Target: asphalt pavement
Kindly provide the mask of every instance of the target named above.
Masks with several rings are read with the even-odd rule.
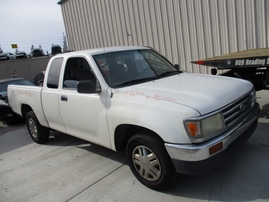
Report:
[[[27,201],[55,202],[68,201],[104,201],[108,202],[113,201],[158,202],[189,201],[269,201],[269,91],[258,91],[257,96],[261,109],[258,127],[253,136],[224,164],[208,174],[198,176],[178,175],[174,184],[167,190],[163,192],[154,191],[144,186],[134,177],[129,168],[124,153],[117,153],[107,149],[73,137],[57,132],[52,132],[49,141],[44,145],[35,144],[30,137],[24,124],[9,126],[0,125],[0,202]]]

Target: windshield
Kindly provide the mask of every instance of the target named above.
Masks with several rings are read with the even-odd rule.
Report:
[[[179,73],[171,63],[162,56],[150,49],[142,49],[140,50],[131,50],[100,54],[93,57],[100,70],[109,86],[115,88],[139,83],[157,79]]]

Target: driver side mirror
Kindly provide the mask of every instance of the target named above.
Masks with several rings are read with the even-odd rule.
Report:
[[[174,67],[178,70],[180,70],[180,68],[179,64],[175,64]]]
[[[77,88],[77,92],[79,93],[90,94],[95,93],[99,93],[101,92],[101,88],[99,83],[97,79],[96,84],[95,84],[90,80],[84,80],[79,82],[78,81]]]

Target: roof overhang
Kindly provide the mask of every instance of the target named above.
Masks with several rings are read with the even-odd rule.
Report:
[[[60,0],[57,4],[61,5],[62,4],[66,2],[68,0]]]

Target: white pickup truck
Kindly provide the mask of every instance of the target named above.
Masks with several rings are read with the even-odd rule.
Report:
[[[130,168],[133,173],[140,182],[153,189],[160,190],[169,186],[177,173],[190,174],[200,174],[206,172],[220,163],[232,150],[250,137],[256,129],[259,111],[259,106],[256,101],[256,95],[252,84],[248,81],[225,77],[187,73],[180,71],[164,57],[155,51],[147,47],[111,47],[105,48],[72,52],[57,55],[51,58],[47,67],[43,87],[18,86],[10,85],[8,89],[8,98],[13,111],[26,118],[27,127],[33,140],[38,143],[44,143],[49,137],[50,129],[62,132],[117,151],[125,150]]]

